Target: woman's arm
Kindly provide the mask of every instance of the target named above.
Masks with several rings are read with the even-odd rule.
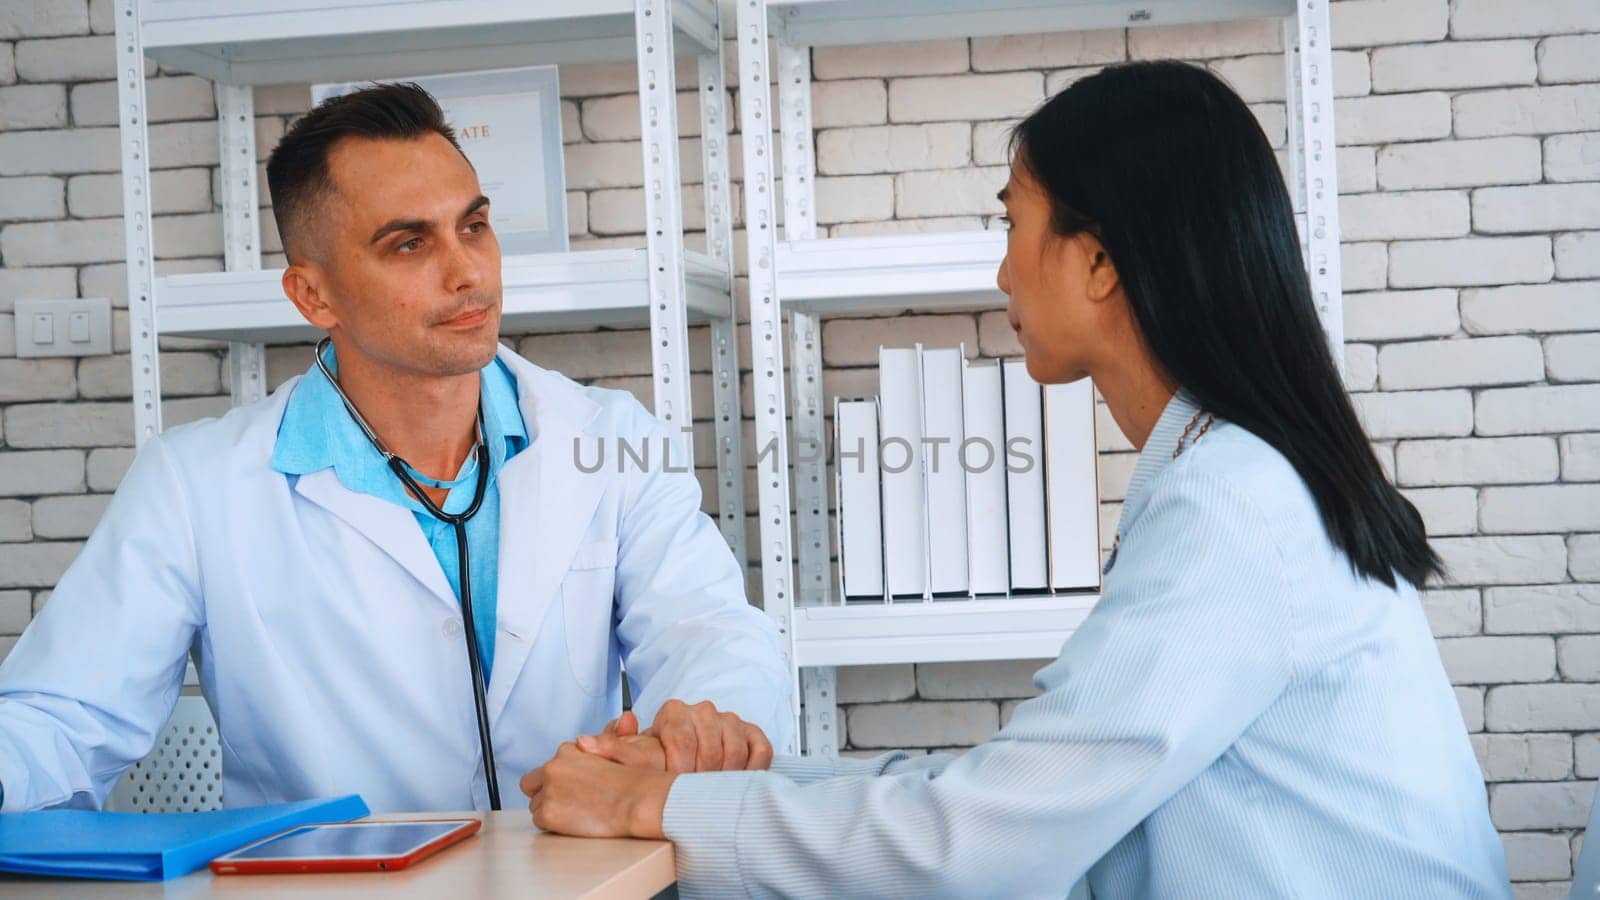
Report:
[[[1295,616],[1279,556],[1259,510],[1230,485],[1205,475],[1168,472],[1152,486],[1151,501],[1122,543],[1121,556],[1100,603],[1055,661],[1036,676],[1045,693],[1019,706],[1010,723],[994,739],[941,767],[895,774],[892,758],[881,758],[884,776],[827,778],[808,783],[773,773],[717,773],[680,776],[670,787],[662,818],[664,834],[676,842],[683,895],[1021,895],[1058,885],[1063,892],[1129,831],[1216,759],[1282,691],[1291,677]]]

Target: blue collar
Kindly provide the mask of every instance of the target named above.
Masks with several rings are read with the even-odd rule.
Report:
[[[1172,462],[1173,454],[1185,429],[1200,410],[1191,394],[1181,386],[1166,406],[1140,452],[1127,488],[1117,531],[1119,536],[1142,508],[1152,480]]]
[[[271,465],[275,470],[294,477],[333,467],[340,483],[349,490],[377,496],[421,513],[425,509],[405,491],[382,457],[352,419],[334,388],[314,363],[294,388],[279,427]],[[491,480],[505,461],[531,443],[519,408],[516,381],[503,362],[496,358],[481,371],[481,385],[485,438],[489,451]],[[444,508],[453,513],[470,502],[473,485],[469,481],[463,489],[452,490]],[[470,454],[459,474],[467,474],[475,463]],[[329,367],[337,375],[337,359],[329,350]]]

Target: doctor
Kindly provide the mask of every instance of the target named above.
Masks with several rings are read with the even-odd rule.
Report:
[[[175,705],[190,654],[219,725],[225,799],[231,807],[359,791],[376,812],[497,807],[496,792],[516,799],[516,777],[548,760],[564,740],[606,727],[626,735],[644,724],[684,771],[761,767],[791,735],[789,688],[773,624],[745,602],[742,571],[701,506],[698,484],[681,462],[586,471],[601,447],[614,462],[618,441],[661,448],[669,433],[627,393],[584,387],[500,348],[501,256],[477,178],[433,99],[416,86],[378,86],[323,103],[291,128],[268,162],[268,183],[289,262],[282,287],[306,319],[330,335],[315,364],[264,400],[212,420],[172,429],[144,446],[85,548],[0,670],[0,810],[100,806],[126,767],[146,755]],[[621,663],[625,663],[637,715],[621,716]]]

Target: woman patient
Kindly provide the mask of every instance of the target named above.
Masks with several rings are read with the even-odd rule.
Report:
[[[1270,145],[1242,99],[1206,70],[1172,61],[1117,65],[1074,84],[1017,126],[1005,202],[1010,233],[997,277],[1033,378],[1050,384],[1091,377],[1123,432],[1140,450],[1095,610],[1035,679],[1042,694],[1018,707],[1005,729],[964,755],[749,759],[750,772],[670,773],[660,744],[625,717],[605,734],[579,739],[521,781],[538,827],[579,835],[665,837],[674,841],[684,896],[1062,896],[1085,874],[1095,897],[1509,897],[1506,867],[1466,729],[1415,590],[1440,569],[1418,514],[1385,477],[1350,404],[1314,309],[1288,194]]]

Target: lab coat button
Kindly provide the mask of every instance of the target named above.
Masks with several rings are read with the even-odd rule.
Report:
[[[443,627],[443,633],[448,638],[454,638],[459,637],[462,633],[462,626],[460,621],[454,618],[450,618],[445,620]]]

